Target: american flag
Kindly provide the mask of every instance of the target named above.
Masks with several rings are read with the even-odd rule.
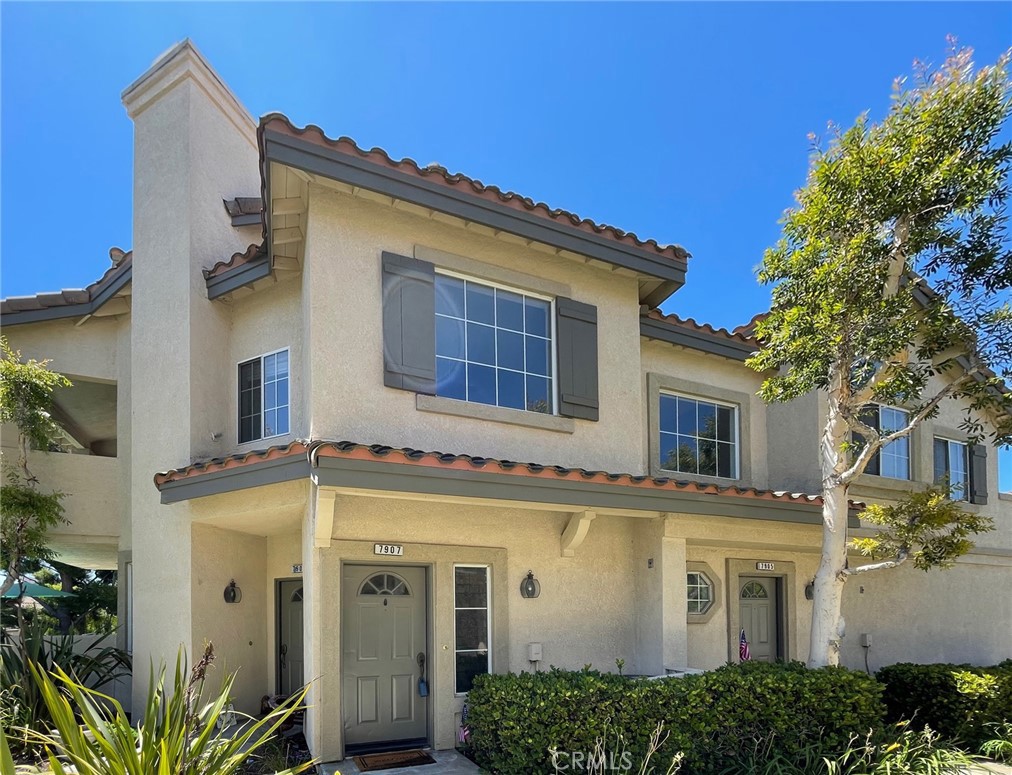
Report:
[[[742,662],[750,660],[750,651],[744,628],[742,628],[740,633],[739,648],[739,657]]]

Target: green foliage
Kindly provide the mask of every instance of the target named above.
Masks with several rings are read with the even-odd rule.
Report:
[[[0,337],[0,424],[14,424],[19,430],[19,458],[17,468],[4,462],[5,485],[0,489],[0,562],[7,572],[2,591],[6,591],[22,574],[26,560],[53,558],[45,543],[47,530],[64,521],[61,492],[43,493],[36,489],[37,482],[28,469],[27,455],[30,447],[48,451],[59,430],[51,417],[53,391],[58,387],[68,387],[72,384],[65,377],[48,369],[46,363],[33,360],[22,362],[20,352],[11,350],[5,338]]]
[[[915,732],[908,728],[908,721],[897,724],[899,735],[877,744],[870,736],[859,744],[855,741],[844,753],[835,759],[827,758],[823,760],[826,775],[960,775],[967,772],[974,763],[974,759],[961,750],[940,745],[940,736],[927,727]]]
[[[663,763],[683,752],[685,771],[703,775],[721,772],[729,761],[745,761],[759,746],[788,762],[803,758],[810,740],[821,738],[826,751],[843,752],[854,735],[863,735],[881,722],[885,711],[880,699],[881,686],[868,675],[840,668],[810,670],[798,663],[772,665],[757,662],[728,666],[705,674],[658,680],[633,679],[591,671],[570,672],[553,669],[549,672],[478,676],[468,698],[471,744],[478,764],[498,774],[552,772],[550,750],[592,752],[599,740],[620,735],[622,746],[638,761],[645,757],[658,724],[663,722],[668,735],[655,753]]]
[[[875,536],[851,539],[851,546],[863,555],[873,559],[909,557],[917,569],[928,570],[933,567],[946,568],[953,566],[956,558],[967,553],[974,545],[967,537],[994,530],[993,520],[980,514],[964,511],[960,502],[950,500],[947,489],[934,487],[921,492],[911,493],[901,500],[890,505],[874,504],[867,506],[861,515],[861,520],[882,527]]]
[[[131,667],[130,657],[126,652],[106,643],[109,636],[101,637],[80,653],[74,652],[74,638],[70,636],[48,635],[45,622],[37,621],[26,624],[16,639],[3,632],[0,636],[0,725],[11,731],[11,742],[19,752],[31,747],[31,733],[47,730],[53,724],[37,682],[33,679],[32,670],[37,669],[47,672],[62,671],[83,684],[96,689],[102,688],[120,676],[129,674]]]
[[[984,755],[997,760],[1007,762],[1012,762],[1012,722],[1003,722],[1005,723],[991,725],[988,729],[987,734],[990,738],[983,743],[981,751]]]
[[[14,425],[34,449],[48,450],[50,444],[59,431],[51,416],[53,391],[58,387],[71,387],[71,382],[63,376],[47,368],[48,361],[21,361],[21,352],[12,350],[5,337],[0,337],[0,350],[2,354],[0,361],[0,423]]]
[[[178,656],[172,685],[167,687],[164,666],[156,677],[152,668],[149,694],[145,707],[134,714],[138,721],[135,728],[117,701],[83,686],[59,668],[51,674],[35,669],[34,673],[58,734],[38,736],[46,749],[53,775],[132,775],[140,773],[155,775],[229,775],[238,772],[248,758],[266,744],[303,700],[304,690],[260,720],[251,720],[232,737],[220,734],[217,726],[226,711],[235,674],[227,676],[220,690],[205,701],[203,693],[207,669],[213,659],[211,646],[190,672],[182,652]],[[313,763],[303,764],[277,774],[288,775],[307,770]]]
[[[764,348],[748,362],[759,371],[788,368],[766,379],[761,392],[766,401],[785,401],[834,384],[834,376],[843,377],[842,389],[851,389],[861,399],[845,410],[856,421],[859,407],[873,401],[914,406],[914,414],[933,411],[924,392],[931,378],[943,374],[956,377],[955,356],[969,356],[977,367],[1007,370],[1012,352],[1012,318],[1001,293],[1012,285],[1012,261],[1004,237],[1011,148],[996,139],[1012,108],[1006,54],[993,66],[975,70],[969,49],[954,50],[939,71],[920,67],[911,90],[903,79],[896,81],[891,109],[878,125],[863,115],[849,130],[834,129],[829,147],[815,147],[807,184],[797,195],[797,206],[785,213],[782,239],[765,253],[759,276],[762,282],[774,285],[771,313],[756,327]],[[1012,401],[994,375],[979,369],[980,382],[961,378],[952,394],[968,395],[977,405],[1009,410]],[[1012,436],[1012,420],[1004,416],[998,436],[1006,441]],[[926,290],[919,277],[929,278],[936,293]]]
[[[983,668],[964,665],[937,664],[923,665],[901,663],[882,668],[875,676],[885,685],[884,699],[888,710],[888,718],[893,721],[912,719],[918,724],[925,724],[947,739],[960,741],[972,750],[978,750],[993,732],[996,725],[1012,721],[1012,662],[1005,662],[997,666]]]

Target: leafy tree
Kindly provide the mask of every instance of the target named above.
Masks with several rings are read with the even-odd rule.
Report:
[[[57,492],[46,493],[39,490],[37,478],[31,473],[28,465],[30,449],[48,451],[57,437],[59,430],[51,417],[53,391],[58,387],[70,387],[70,381],[47,368],[48,361],[22,360],[20,352],[12,350],[5,338],[0,338],[0,424],[16,426],[18,434],[18,459],[16,465],[3,461],[5,485],[0,491],[0,558],[7,575],[0,589],[1,595],[24,575],[26,561],[52,559],[52,554],[46,545],[46,534],[49,528],[66,521],[63,515],[62,494]]]
[[[797,205],[785,213],[782,238],[764,254],[759,281],[773,285],[771,312],[755,328],[763,347],[748,363],[755,369],[776,374],[765,379],[760,395],[768,402],[788,402],[816,389],[824,394],[828,408],[820,444],[823,508],[822,556],[815,582],[810,661],[813,666],[837,663],[844,626],[841,607],[844,584],[853,574],[896,566],[912,558],[917,568],[946,567],[973,545],[968,537],[991,528],[990,520],[968,514],[937,491],[915,494],[895,505],[870,507],[863,516],[883,528],[877,536],[850,545],[874,560],[857,568],[848,566],[848,489],[878,452],[936,414],[943,401],[958,401],[967,408],[963,427],[969,439],[977,442],[989,432],[996,445],[1012,442],[1012,395],[1003,381],[1012,360],[1012,313],[1006,299],[1012,280],[1012,258],[1005,237],[1011,147],[998,138],[1011,110],[1007,54],[992,66],[975,69],[971,50],[952,47],[948,60],[936,71],[916,63],[913,84],[897,79],[890,110],[879,124],[862,115],[851,129],[833,128],[829,144],[816,143],[806,185],[797,193]],[[903,405],[910,412],[905,427],[880,431],[863,420],[862,413],[877,404]]]

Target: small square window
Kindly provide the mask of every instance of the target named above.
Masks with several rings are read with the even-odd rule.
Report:
[[[287,349],[261,356],[239,364],[238,371],[238,443],[285,435],[289,433],[290,390],[289,385],[289,354]]]

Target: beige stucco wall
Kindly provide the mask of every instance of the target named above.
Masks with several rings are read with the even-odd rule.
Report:
[[[192,529],[192,544],[190,574],[192,617],[191,665],[208,641],[214,645],[216,675],[208,685],[216,688],[228,673],[236,673],[231,693],[235,700],[236,709],[250,714],[259,713],[261,696],[267,691],[267,635],[272,619],[272,601],[263,582],[267,574],[267,539],[249,535],[196,523]],[[233,578],[242,592],[242,601],[232,604],[225,603],[223,596],[224,589]]]
[[[187,503],[162,507],[152,481],[153,472],[186,464],[196,458],[221,454],[221,447],[212,437],[220,429],[220,384],[231,384],[232,368],[228,361],[226,309],[208,300],[201,270],[243,248],[221,201],[259,189],[253,121],[192,49],[183,46],[124,92],[124,103],[134,123],[134,245],[132,291],[131,381],[132,391],[131,507],[135,605],[135,661],[139,664],[173,658],[180,643],[191,647],[196,639],[191,596],[178,594],[179,568],[192,568],[191,517]],[[135,701],[146,691],[145,675],[134,682]]]
[[[305,354],[302,326],[301,284],[298,278],[289,278],[261,292],[240,298],[232,303],[230,310],[228,349],[228,377],[214,387],[218,396],[216,426],[225,432],[217,446],[223,451],[239,451],[286,443],[291,440],[308,437],[307,392],[303,379],[303,366]],[[290,434],[269,439],[238,444],[238,426],[237,367],[240,362],[282,349],[289,349],[289,389],[290,403],[289,416]]]
[[[1012,570],[1007,559],[969,556],[950,570],[923,572],[910,565],[884,573],[872,573],[851,579],[845,590],[844,607],[848,637],[844,640],[841,655],[842,663],[863,670],[865,654],[860,644],[860,633],[872,634],[872,645],[867,655],[871,671],[896,662],[947,662],[991,665],[1012,657],[1012,595]]]
[[[619,471],[640,471],[644,463],[640,440],[627,429],[640,426],[642,398],[639,381],[637,282],[633,279],[474,233],[317,186],[311,186],[306,251],[307,272],[311,280],[304,283],[304,299],[311,309],[311,320],[307,320],[311,402],[311,433],[315,436],[466,453]],[[382,250],[412,256],[416,246],[425,246],[570,286],[574,299],[598,306],[600,422],[575,421],[575,433],[569,434],[417,411],[414,393],[383,387],[381,269]]]

